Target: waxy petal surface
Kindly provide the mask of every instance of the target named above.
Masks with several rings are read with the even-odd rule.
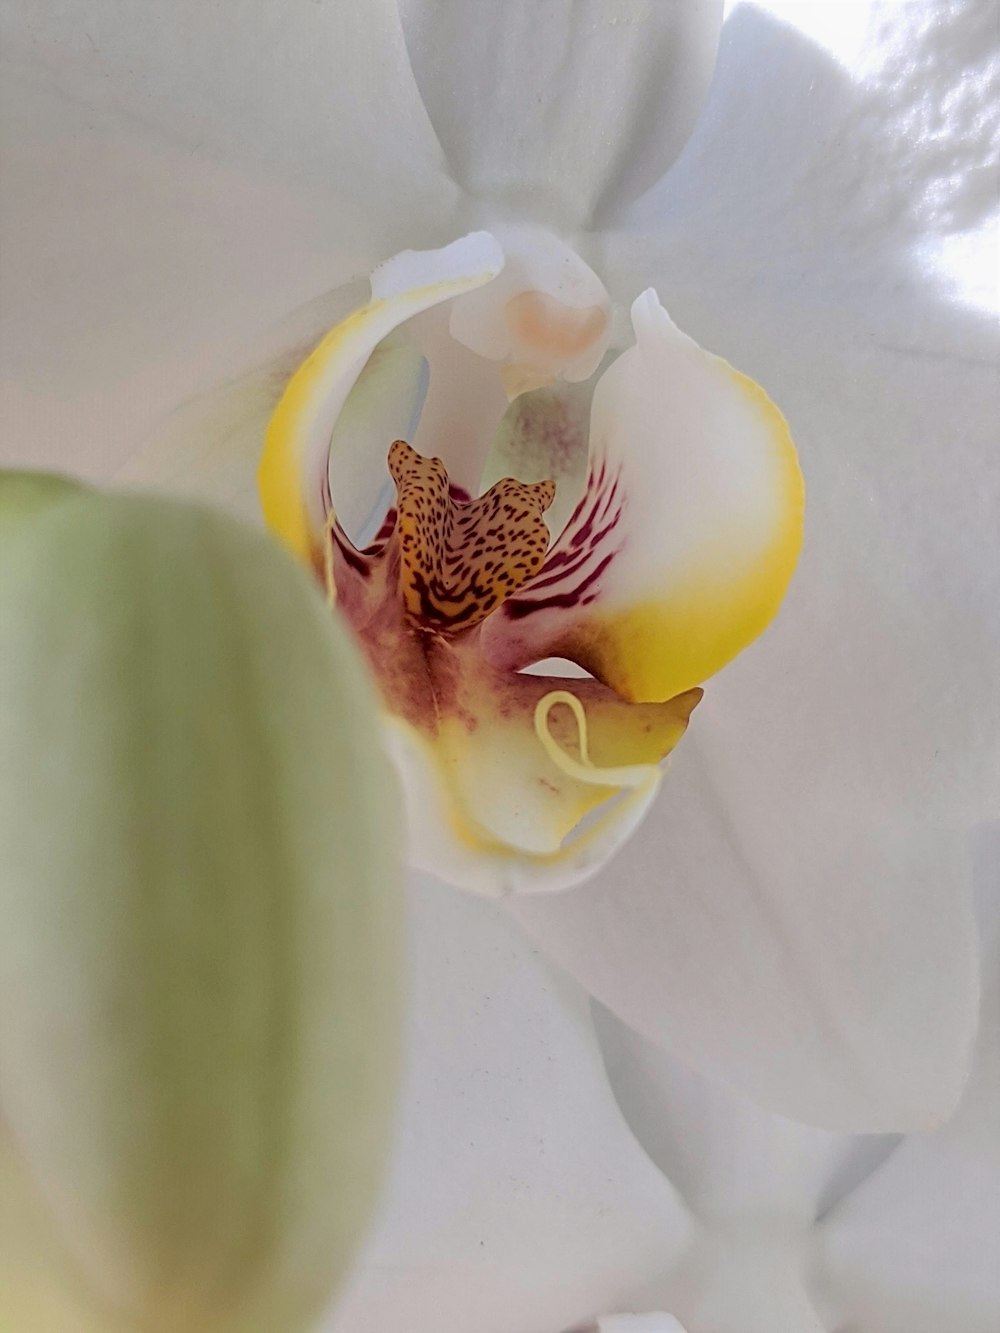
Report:
[[[423,0],[403,0],[399,10],[415,77],[455,178],[475,197],[506,211],[570,231],[600,223],[660,177],[681,151],[697,115],[711,74],[722,15],[722,0],[689,0],[684,4],[652,4],[636,0],[477,0],[476,5],[436,4]]]
[[[631,309],[636,341],[603,375],[592,396],[588,486],[537,578],[514,597],[486,629],[486,642],[498,663],[518,667],[550,655],[570,657],[625,697],[637,700],[667,699],[707,679],[757,636],[775,614],[786,590],[801,548],[804,498],[796,454],[784,419],[760,387],[678,331],[650,290]]]

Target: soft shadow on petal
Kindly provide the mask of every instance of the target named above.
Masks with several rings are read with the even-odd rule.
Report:
[[[331,1333],[556,1333],[614,1309],[655,1308],[650,1280],[677,1260],[690,1235],[690,1222],[672,1190],[633,1141],[607,1087],[582,993],[556,981],[500,910],[425,880],[414,883],[411,903],[412,975],[410,1062],[394,1170],[382,1211],[382,1221],[335,1316],[326,1324]]]
[[[804,1230],[880,1165],[900,1142],[898,1135],[862,1136],[830,1133],[773,1114],[684,1065],[622,1023],[606,1007],[593,1002],[595,1025],[611,1087],[636,1137],[702,1220],[722,1227],[735,1222],[780,1217]]]
[[[722,0],[689,0],[684,5],[652,4],[645,0],[479,0],[471,5],[430,3],[426,0],[400,0],[400,14],[416,79],[456,180],[474,196],[519,215],[568,231],[598,225],[660,177],[682,149],[699,112],[713,66],[722,12]]]
[[[977,1002],[974,933],[961,846],[894,811],[888,822],[881,807],[851,791],[849,772],[830,776],[822,736],[809,750],[809,766],[785,771],[786,754],[773,750],[752,706],[724,710],[711,692],[698,712],[698,724],[676,755],[653,810],[638,833],[598,881],[563,895],[518,900],[511,908],[533,936],[619,1016],[684,1061],[788,1117],[835,1130],[887,1132],[935,1123],[952,1111],[966,1072]],[[816,792],[816,800],[773,795],[797,783]]]
[[[687,1329],[700,1333],[830,1333],[808,1291],[805,1272],[808,1257],[800,1235],[789,1231],[782,1222],[754,1221],[746,1229],[705,1234],[674,1273],[669,1284],[669,1304]]]
[[[820,1231],[824,1257],[822,1280],[831,1313],[849,1329],[876,1328],[883,1333],[994,1333],[1000,1312],[1000,1021],[1000,825],[994,824],[977,831],[976,847],[985,940],[982,1024],[975,1068],[958,1111],[948,1124],[933,1134],[909,1137],[883,1166],[831,1212]]]

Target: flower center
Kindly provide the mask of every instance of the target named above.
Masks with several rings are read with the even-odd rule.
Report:
[[[458,630],[480,623],[541,568],[550,539],[543,515],[555,498],[555,482],[547,481],[525,484],[509,478],[498,481],[481,497],[464,503],[451,493],[447,471],[441,460],[422,456],[400,439],[389,448],[388,467],[397,488],[396,531],[400,561],[399,588],[407,614],[431,628]]]

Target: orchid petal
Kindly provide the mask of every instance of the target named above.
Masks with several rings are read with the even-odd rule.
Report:
[[[790,1234],[803,1233],[838,1200],[879,1167],[899,1145],[899,1135],[852,1135],[827,1132],[768,1112],[746,1098],[686,1066],[594,1002],[594,1020],[610,1082],[628,1123],[647,1152],[681,1193],[697,1217],[717,1227],[752,1226],[754,1219],[782,1220]]]
[[[402,0],[402,22],[417,83],[456,178],[476,197],[565,230],[593,225],[663,175],[684,144],[697,115],[712,71],[722,10],[721,0],[700,0],[682,5],[650,5],[641,0],[619,0],[612,6],[593,0],[481,0],[473,6],[439,5],[422,0]]]
[[[628,699],[667,699],[707,679],[758,635],[776,613],[794,569],[802,541],[803,487],[795,452],[785,421],[757,385],[704,351],[675,327],[650,290],[632,305],[636,345],[622,354],[597,384],[592,403],[588,489],[536,579],[525,585],[488,627],[485,641],[499,664],[518,667],[552,654],[571,658]]]
[[[29,69],[40,84],[58,84],[79,103],[112,113],[117,126],[140,123],[147,143],[174,141],[195,172],[201,164],[222,165],[271,179],[275,188],[313,193],[324,227],[346,249],[362,244],[362,253],[390,252],[418,234],[426,244],[444,205],[457,195],[413,78],[397,6],[389,0],[375,0],[361,7],[268,0],[247,0],[238,23],[225,11],[186,0],[140,21],[116,0],[74,0],[42,14],[30,0],[15,0],[4,8],[3,50],[14,69]],[[406,210],[386,209],[384,186],[390,179]],[[283,236],[272,252],[286,248],[289,238]],[[77,111],[76,129],[87,123]]]
[[[257,367],[178,407],[116,475],[116,482],[159,490],[182,497],[207,499],[249,521],[261,521],[257,478],[261,449],[269,421],[292,376],[328,331],[366,304],[365,283],[353,281],[298,310],[267,335]],[[423,391],[423,360],[415,347],[390,335],[372,354],[351,389],[331,434],[331,487],[337,497],[337,515],[346,531],[363,545],[375,513],[381,519],[386,509],[385,441],[407,433]]]
[[[265,519],[299,557],[315,565],[321,561],[323,537],[330,509],[328,492],[331,436],[350,392],[378,344],[405,321],[439,303],[488,282],[502,269],[503,256],[489,233],[475,233],[440,250],[428,252],[405,251],[380,266],[372,275],[372,300],[331,331],[292,377],[269,425],[259,475]]]
[[[934,237],[983,224],[982,163],[996,145],[990,116],[975,117],[970,104],[1000,60],[996,28],[974,2],[959,5],[946,23],[916,5],[895,7],[887,65],[856,84],[817,47],[749,5],[739,7],[728,24],[712,99],[675,179],[671,207],[651,230],[629,230],[608,238],[604,258],[620,288],[652,268],[670,267],[671,304],[698,337],[767,382],[792,424],[809,485],[808,536],[784,612],[764,637],[713,684],[713,698],[730,718],[753,709],[775,765],[767,778],[795,826],[823,816],[820,807],[846,795],[845,829],[867,803],[883,821],[964,830],[1000,810],[1000,562],[996,559],[1000,466],[996,447],[998,322],[962,305],[926,259]],[[780,80],[811,116],[782,118],[779,135],[769,88]],[[941,78],[932,90],[897,66],[932,58]],[[745,753],[744,790],[760,784],[756,741]],[[932,119],[938,104],[949,111],[911,143],[900,126]],[[860,162],[874,163],[864,193],[851,188]],[[766,136],[772,151],[750,163],[751,146]]]
[[[924,115],[965,87],[970,52],[988,70],[997,50],[983,45],[983,10],[974,4],[957,8],[954,22],[932,24],[921,7],[900,6],[900,21],[934,28],[915,60],[933,59],[946,82],[936,91],[889,70],[879,100],[800,36],[746,5],[733,15],[706,115],[650,225],[608,238],[605,255],[619,290],[655,267],[670,275],[671,305],[700,338],[767,381],[792,421],[810,484],[809,535],[784,614],[764,637],[716,680],[643,831],[604,879],[567,899],[518,904],[537,934],[618,1013],[687,1061],[777,1111],[827,1128],[888,1131],[929,1126],[945,1118],[959,1097],[976,1017],[976,982],[966,830],[996,815],[1000,794],[999,564],[995,555],[1000,483],[996,450],[996,323],[958,305],[911,247],[914,236],[975,222],[986,119],[945,116],[936,134],[899,151],[910,96]],[[770,91],[779,81],[808,115],[777,115]],[[858,162],[880,164],[857,192]],[[771,153],[753,152],[764,135]]]
[[[716,1333],[830,1333],[830,1326],[824,1323],[808,1289],[806,1270],[809,1260],[808,1245],[779,1221],[777,1225],[770,1219],[754,1219],[730,1233],[706,1234],[698,1240],[672,1278],[670,1304],[688,1329]]]
[[[411,1032],[397,1155],[378,1228],[361,1259],[354,1281],[327,1326],[329,1333],[522,1333],[553,1333],[591,1323],[596,1315],[639,1300],[647,1310],[659,1304],[651,1285],[678,1260],[690,1237],[691,1224],[670,1185],[650,1163],[626,1129],[607,1087],[582,992],[555,977],[499,908],[422,879],[411,884]]]
[[[620,1022],[602,1006],[593,1004],[595,1023],[610,1081],[626,1119],[647,1152],[679,1190],[705,1229],[669,1283],[667,1304],[694,1329],[709,1328],[732,1333],[816,1333],[833,1326],[822,1321],[812,1278],[816,1263],[814,1223],[882,1165],[899,1144],[899,1136],[859,1136],[829,1133],[774,1115],[685,1066]]]
[[[247,357],[253,368],[223,382],[208,392],[198,393],[174,408],[150,434],[145,443],[115,472],[115,480],[124,485],[155,489],[184,498],[207,500],[249,521],[261,521],[257,474],[267,425],[292,375],[329,329],[366,303],[365,283],[350,282],[314,301],[284,320],[266,336],[258,353]]]
[[[934,1133],[907,1138],[885,1164],[825,1217],[819,1236],[823,1248],[822,1281],[836,1325],[875,1329],[889,1333],[994,1333],[1000,1308],[1000,1276],[996,1240],[1000,1235],[1000,895],[997,874],[1000,829],[995,824],[979,841],[987,935],[981,1029],[973,1072],[955,1117]]]
[[[107,480],[178,405],[266,359],[277,349],[254,347],[255,331],[271,327],[308,297],[357,275],[406,245],[432,246],[458,232],[441,218],[459,199],[412,78],[395,4],[380,0],[361,6],[317,5],[305,0],[247,0],[236,22],[227,10],[187,0],[149,16],[110,0],[75,0],[44,11],[28,0],[3,6],[0,138],[3,374],[0,385],[5,461]],[[228,487],[217,463],[211,470],[212,491]],[[406,205],[386,208],[386,180]]]
[[[695,732],[676,755],[655,812],[600,880],[567,895],[520,900],[511,908],[536,939],[621,1018],[698,1070],[738,1089],[774,1112],[830,1130],[888,1132],[938,1123],[953,1109],[967,1071],[977,1002],[974,929],[962,863],[948,837],[894,811],[892,821],[841,784],[812,800],[797,799],[794,832],[771,794],[789,780],[761,740],[770,734],[751,705],[721,707],[714,692]],[[810,767],[822,794],[822,764]]]

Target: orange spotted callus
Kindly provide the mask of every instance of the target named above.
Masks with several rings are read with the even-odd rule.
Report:
[[[450,495],[448,474],[441,459],[424,457],[399,439],[389,448],[388,467],[397,489],[396,533],[400,560],[400,590],[407,613],[421,623],[438,631],[459,631],[480,623],[541,568],[550,541],[543,515],[555,498],[555,482],[547,481],[525,484],[509,478],[498,481],[481,497],[464,503]]]

